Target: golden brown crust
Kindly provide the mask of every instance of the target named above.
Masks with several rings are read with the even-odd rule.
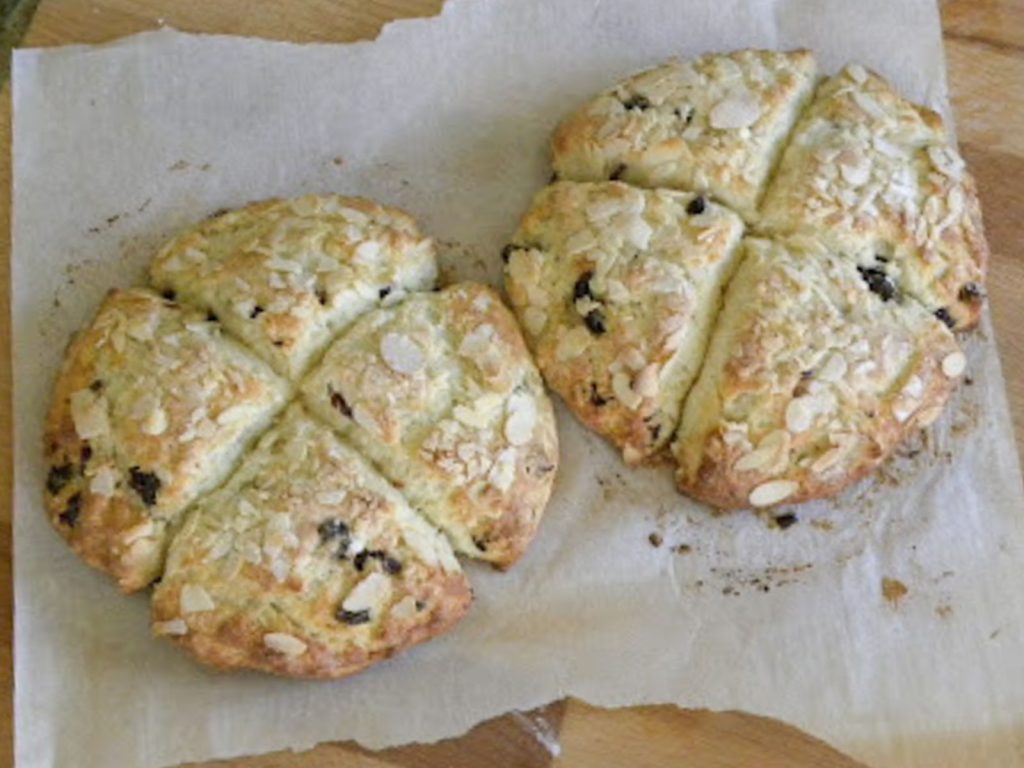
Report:
[[[185,506],[225,477],[245,446],[284,403],[289,388],[262,363],[222,336],[219,327],[198,310],[183,308],[147,290],[111,291],[91,325],[72,342],[57,380],[45,430],[44,454],[48,465],[47,505],[54,527],[88,563],[113,575],[125,592],[142,588],[159,575],[167,538]]]
[[[414,220],[404,212],[361,198],[326,195],[260,202],[215,216],[176,237],[161,250],[151,265],[151,277],[159,290],[172,289],[179,298],[213,310],[230,331],[284,375],[293,380],[302,374],[340,330],[370,308],[399,301],[406,292],[433,288],[437,271],[432,240],[423,236]]]
[[[668,442],[677,425],[683,397],[695,377],[724,283],[731,273],[743,225],[738,216],[698,195],[668,190],[641,190],[618,182],[586,183],[559,182],[539,192],[507,251],[506,288],[522,322],[546,380],[582,422],[614,444],[631,465],[652,457]]]
[[[678,461],[677,482],[683,492],[721,508],[767,507],[830,496],[871,472],[913,431],[935,420],[964,368],[965,359],[948,329],[913,301],[883,297],[872,291],[853,263],[830,253],[812,241],[794,239],[784,242],[745,240],[746,256],[730,286],[701,374],[689,395],[673,450]]]
[[[397,492],[325,426],[316,423],[295,404],[253,450],[226,485],[200,502],[171,546],[166,572],[153,597],[154,631],[175,641],[203,662],[221,669],[248,668],[281,675],[324,678],[347,676],[450,628],[464,615],[472,600],[469,585],[444,537],[415,514]]]
[[[884,271],[902,291],[914,297],[958,329],[973,327],[980,316],[988,257],[975,183],[950,141],[938,114],[910,103],[880,77],[854,64],[824,83],[796,127],[777,174],[766,192],[759,229],[770,234],[801,232],[818,237],[836,251],[854,259],[863,266]]]
[[[551,490],[559,455],[552,408],[513,317],[491,288],[463,282],[433,294],[412,295],[396,306],[367,313],[335,342],[301,386],[308,407],[353,442],[429,518],[450,536],[457,551],[506,567],[519,558],[534,535]]]
[[[751,221],[782,144],[814,87],[817,64],[808,50],[787,51],[741,50],[725,54],[709,54],[691,61],[673,61],[631,77],[582,107],[559,126],[552,140],[553,165],[559,178],[577,181],[619,179],[648,188],[671,188],[710,193]]]

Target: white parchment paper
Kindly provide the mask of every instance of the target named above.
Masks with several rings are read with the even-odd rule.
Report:
[[[813,47],[828,71],[856,59],[890,76],[907,94],[942,110],[947,96],[937,10],[931,2],[878,0],[628,0],[450,0],[440,18],[392,23],[375,43],[307,46],[159,31],[102,47],[17,52],[14,61],[14,222],[13,297],[16,437],[15,580],[16,753],[19,766],[151,766],[354,738],[371,747],[456,735],[484,718],[573,694],[603,706],[668,701],[691,707],[736,708],[782,718],[877,766],[1020,765],[1024,726],[1024,498],[998,359],[988,323],[970,345],[970,379],[947,417],[873,479],[832,502],[794,509],[799,522],[782,532],[746,514],[717,519],[673,491],[667,468],[626,471],[612,451],[559,410],[563,463],[548,514],[530,555],[508,575],[469,565],[478,600],[470,616],[451,634],[346,682],[322,683],[209,674],[168,644],[149,638],[146,595],[123,598],[106,579],[83,566],[50,530],[41,508],[41,429],[52,380],[69,334],[88,320],[106,288],[139,282],[155,246],[173,231],[219,208],[270,196],[332,191],[367,195],[408,209],[439,239],[452,273],[498,281],[498,251],[548,172],[546,142],[554,123],[589,95],[625,74],[668,57],[749,46]],[[883,596],[883,578],[901,582],[908,592]]]

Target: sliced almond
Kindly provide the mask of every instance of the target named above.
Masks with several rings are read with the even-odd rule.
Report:
[[[787,480],[773,480],[759,485],[750,493],[749,502],[755,507],[764,507],[779,503],[796,492],[799,486],[795,481]]]
[[[263,642],[266,647],[272,651],[291,657],[302,655],[307,649],[307,644],[298,638],[290,634],[284,633],[268,633],[263,636]]]
[[[388,333],[382,337],[380,345],[380,353],[386,364],[395,372],[404,375],[411,375],[420,370],[425,364],[425,358],[422,350],[417,343],[404,334]]]
[[[205,589],[198,585],[186,584],[181,588],[179,599],[180,612],[183,614],[209,611],[215,609],[215,603]]]
[[[963,353],[958,351],[948,354],[942,361],[941,366],[943,374],[949,378],[955,378],[960,376],[966,370],[967,360]]]

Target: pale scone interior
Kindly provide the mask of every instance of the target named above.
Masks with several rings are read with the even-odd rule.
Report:
[[[309,408],[358,447],[435,524],[445,531],[459,552],[506,567],[520,557],[533,536],[551,490],[558,453],[552,408],[513,317],[492,289],[464,282],[435,293],[414,295],[394,307],[378,309],[364,316],[336,340],[300,387]]]
[[[682,400],[697,372],[723,287],[735,264],[742,223],[737,215],[701,195],[667,190],[644,190],[617,182],[583,183],[559,182],[539,192],[506,251],[506,289],[548,383],[586,425],[608,438],[631,464],[653,457],[669,440],[677,425]]]
[[[142,588],[159,576],[168,539],[184,509],[195,499],[220,484],[235,466],[245,449],[289,399],[292,389],[265,364],[227,336],[218,323],[201,310],[182,306],[143,288],[109,293],[90,326],[72,342],[57,381],[45,432],[45,454],[48,465],[47,502],[54,526],[87,562],[111,573],[126,592]]]
[[[372,467],[329,428],[309,417],[299,405],[293,405],[247,456],[238,470],[222,488],[204,498],[189,514],[183,529],[173,540],[163,578],[155,590],[152,609],[155,633],[168,637],[210,665],[225,668],[243,667],[292,676],[340,677],[444,631],[465,614],[471,599],[470,587],[445,537],[422,519]]]
[[[406,213],[360,198],[333,196],[312,196],[263,202],[217,215],[169,242],[152,262],[151,275],[156,288],[174,293],[178,298],[210,309],[238,337],[291,381],[301,376],[340,330],[374,306],[398,302],[407,292],[429,290],[436,282],[437,270],[433,244]]]
[[[752,222],[764,187],[791,128],[814,88],[818,71],[810,51],[741,50],[725,54],[709,54],[689,61],[675,60],[630,77],[577,110],[560,124],[552,140],[552,163],[558,178],[577,181],[621,180],[643,187],[681,189],[709,193]]]
[[[883,298],[867,286],[853,263],[808,240],[776,241],[745,239],[745,257],[728,289],[703,368],[686,402],[673,450],[678,463],[677,480],[682,491],[721,508],[765,507],[833,494],[873,470],[910,431],[933,422],[964,369],[965,359],[948,328],[918,304],[895,297]]]

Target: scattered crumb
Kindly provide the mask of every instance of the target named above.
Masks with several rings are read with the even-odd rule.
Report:
[[[340,167],[344,164],[344,160],[342,156],[333,157],[331,162],[336,166]]]
[[[684,543],[677,545],[674,549],[675,553],[683,555],[688,554],[692,552],[692,548],[691,545]]]
[[[663,542],[663,538],[659,532],[653,532],[649,534],[648,539],[652,547],[657,548],[661,546]]]
[[[907,586],[901,581],[887,577],[883,577],[882,582],[881,589],[883,597],[895,608],[900,600],[910,592]]]
[[[172,171],[172,172],[184,170],[190,167],[190,163],[184,160],[179,160],[175,162],[175,163],[168,167],[168,171]]]
[[[152,202],[152,197],[148,198],[136,209],[138,213],[144,212]]]
[[[997,628],[997,629],[990,633],[989,638],[990,640],[994,640],[1001,632],[1001,628]]]
[[[939,605],[935,608],[935,612],[938,617],[942,619],[948,619],[953,615],[954,611],[951,605],[943,603]]]
[[[785,530],[799,521],[795,514],[791,513],[787,513],[774,518],[774,520],[779,529]]]
[[[208,171],[212,168],[212,164],[208,163],[203,163],[199,168],[200,171]]]
[[[834,524],[831,520],[825,519],[811,520],[809,524],[813,527],[826,532],[834,530]]]

